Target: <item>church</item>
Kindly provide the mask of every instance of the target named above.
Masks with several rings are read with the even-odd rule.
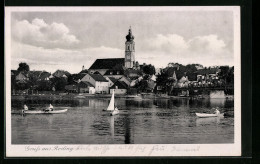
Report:
[[[125,73],[126,69],[129,72],[135,72],[140,69],[139,63],[135,61],[135,47],[134,36],[132,33],[131,26],[127,35],[126,34],[125,51],[125,58],[114,58],[98,59],[91,65],[88,71],[93,74],[94,73],[99,73],[102,75],[108,75],[114,76],[118,75],[119,76]]]

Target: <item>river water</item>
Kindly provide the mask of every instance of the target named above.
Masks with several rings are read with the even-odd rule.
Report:
[[[51,102],[55,109],[62,109],[67,108],[68,112],[61,114],[30,114],[24,115],[16,114],[12,114],[11,121],[12,132],[11,137],[12,144],[195,144],[218,143],[234,143],[234,101],[223,99],[202,99],[198,100],[180,99],[136,99],[116,98],[116,104],[120,111],[119,115],[111,116],[106,112],[101,111],[108,106],[109,98],[103,98],[71,99],[67,100],[61,99],[42,99],[44,98],[32,99],[29,98],[20,100],[12,100],[12,110],[17,111],[21,109],[25,103],[31,109],[39,109],[47,107]],[[225,113],[225,118],[197,118],[195,112],[213,112],[212,107],[220,107],[220,111]]]

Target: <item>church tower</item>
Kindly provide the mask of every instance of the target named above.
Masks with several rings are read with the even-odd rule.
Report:
[[[135,63],[135,47],[134,36],[132,34],[131,27],[130,27],[128,35],[126,36],[125,49],[125,67],[128,68],[133,68]]]

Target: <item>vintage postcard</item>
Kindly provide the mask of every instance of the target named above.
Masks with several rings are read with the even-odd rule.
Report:
[[[5,87],[6,157],[90,157],[185,156],[241,156],[241,75],[240,32],[240,6],[169,7],[155,7],[5,7]]]

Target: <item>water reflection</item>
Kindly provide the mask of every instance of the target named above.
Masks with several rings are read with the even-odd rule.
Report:
[[[147,99],[143,100],[116,98],[116,104],[120,110],[120,114],[115,116],[109,116],[109,113],[101,111],[108,106],[109,99],[97,99],[91,98],[89,99],[71,99],[67,100],[61,99],[57,99],[53,100],[49,99],[32,99],[12,100],[12,110],[20,110],[23,104],[27,104],[30,109],[36,109],[44,107],[51,103],[57,108],[68,108],[68,113],[53,115],[27,115],[23,116],[16,114],[12,114],[12,143],[15,144],[104,144],[165,144],[198,143],[232,143],[234,139],[234,103],[232,100],[218,99],[203,99],[199,100],[183,99]],[[211,112],[211,107],[220,107],[220,111],[227,113],[228,117],[222,118],[196,118],[195,112]]]
[[[196,126],[203,126],[213,124],[219,124],[220,123],[220,119],[223,119],[219,117],[210,117],[208,118],[197,118],[196,121]]]

